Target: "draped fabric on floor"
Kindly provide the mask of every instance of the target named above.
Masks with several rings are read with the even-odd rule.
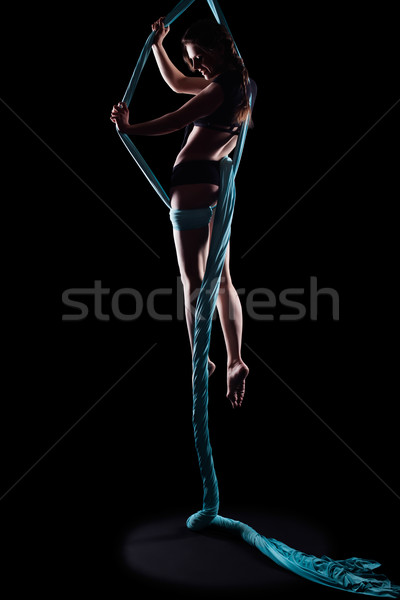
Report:
[[[187,525],[190,529],[199,530],[211,525],[236,532],[245,541],[256,548],[279,565],[307,579],[335,588],[368,595],[395,598],[400,598],[400,587],[391,583],[384,575],[374,573],[379,563],[354,557],[344,560],[333,560],[325,556],[319,558],[294,549],[275,539],[265,537],[247,525],[218,515],[219,503],[219,493],[209,436],[208,419],[208,360],[212,323],[227,246],[229,241],[235,202],[235,180],[242,154],[248,128],[248,119],[241,129],[232,159],[227,157],[220,162],[221,184],[206,269],[196,306],[193,360],[193,423],[195,443],[203,486],[203,508],[187,519]],[[149,182],[166,206],[171,208],[170,198],[128,135],[117,130],[119,136]],[[146,41],[135,68],[123,99],[129,106],[144,66],[151,51],[154,35],[153,31]],[[164,26],[172,24],[195,0],[181,0],[165,18]],[[207,0],[215,19],[231,33],[217,0]]]

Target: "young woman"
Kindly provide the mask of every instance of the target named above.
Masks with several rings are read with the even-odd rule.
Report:
[[[154,33],[153,52],[162,77],[174,92],[192,95],[191,99],[177,110],[150,121],[134,124],[129,124],[129,110],[124,102],[113,106],[111,118],[121,132],[131,135],[163,135],[185,128],[184,142],[173,167],[170,191],[172,209],[197,209],[216,206],[220,184],[219,161],[234,150],[241,125],[246,119],[250,111],[249,100],[249,86],[255,99],[256,89],[234,47],[233,40],[222,26],[212,20],[203,20],[196,23],[187,30],[182,40],[183,57],[192,72],[200,71],[202,77],[185,76],[170,60],[163,46],[163,41],[170,28],[163,25],[163,18],[159,18],[152,26]],[[227,349],[227,397],[234,408],[241,406],[245,391],[245,381],[249,371],[241,356],[242,328],[242,310],[238,295],[232,283],[229,267],[229,244],[222,273],[217,307]],[[190,343],[193,352],[194,320],[196,301],[205,270],[213,224],[213,213],[210,209],[210,222],[197,228],[185,229],[173,229],[177,257],[184,290],[186,317]],[[215,369],[215,364],[209,359],[209,376]]]

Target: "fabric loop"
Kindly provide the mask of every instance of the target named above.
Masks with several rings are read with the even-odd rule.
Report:
[[[187,230],[200,228],[208,225],[213,215],[214,208],[210,206],[210,207],[195,209],[170,209],[170,219],[173,225],[173,228],[177,230]]]

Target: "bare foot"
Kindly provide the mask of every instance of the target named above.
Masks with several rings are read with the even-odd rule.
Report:
[[[228,366],[227,373],[227,397],[231,402],[233,408],[237,408],[240,407],[243,401],[245,392],[245,380],[249,373],[249,369],[243,361],[237,361]]]
[[[208,376],[210,377],[214,372],[216,368],[216,366],[209,358],[208,361]]]

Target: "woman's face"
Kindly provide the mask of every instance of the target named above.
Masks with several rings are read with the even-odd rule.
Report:
[[[223,56],[216,51],[207,51],[195,44],[188,43],[186,46],[186,50],[190,61],[193,68],[201,73],[205,79],[211,79],[223,71]]]

